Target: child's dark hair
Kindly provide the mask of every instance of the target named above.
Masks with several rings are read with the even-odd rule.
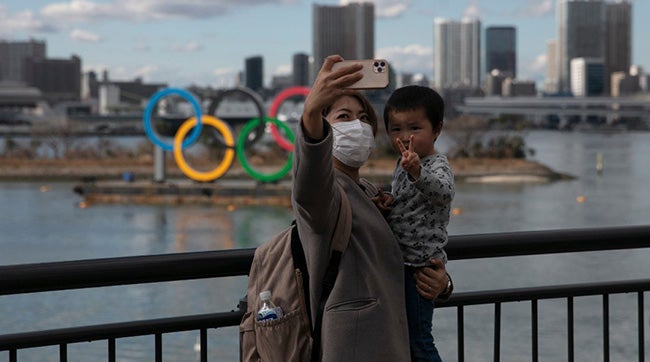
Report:
[[[395,90],[391,95],[387,101],[383,113],[386,130],[389,131],[389,116],[391,112],[398,112],[416,110],[422,108],[431,124],[434,131],[440,129],[442,126],[444,115],[444,102],[441,96],[434,90],[428,87],[413,85],[408,85]]]

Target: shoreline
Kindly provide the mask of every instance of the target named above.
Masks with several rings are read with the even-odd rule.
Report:
[[[89,182],[122,180],[126,173],[132,174],[133,178],[140,181],[153,179],[154,167],[151,159],[126,159],[108,158],[106,159],[0,159],[0,182],[31,181],[66,182]],[[574,179],[574,176],[557,172],[538,162],[522,159],[485,159],[464,158],[449,160],[457,182],[471,182],[504,183],[549,182]],[[390,182],[396,160],[388,158],[372,158],[361,170],[362,176],[378,183]],[[221,180],[252,179],[236,161],[223,177],[212,182],[217,183]],[[166,181],[189,180],[173,162],[167,162],[165,169]],[[261,171],[265,166],[259,166]]]
[[[236,161],[222,177],[212,182],[196,182],[185,176],[175,163],[166,162],[163,181],[154,181],[154,166],[151,159],[112,159],[36,160],[0,159],[0,182],[41,182],[45,183],[66,182],[75,183],[71,190],[84,198],[79,207],[87,207],[94,204],[195,204],[218,205],[231,208],[237,205],[276,205],[290,207],[291,176],[269,183],[257,182]],[[502,184],[545,183],[575,178],[557,172],[537,162],[518,159],[451,159],[450,163],[457,183],[483,183]],[[388,158],[372,158],[360,171],[362,176],[383,188],[389,188],[396,160]],[[262,160],[252,167],[259,172],[269,174],[277,171],[279,166],[272,166]],[[204,164],[200,170],[206,171],[217,166]]]

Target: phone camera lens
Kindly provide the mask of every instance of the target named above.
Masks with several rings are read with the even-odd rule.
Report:
[[[383,73],[383,68],[381,67],[377,67],[377,72],[381,73],[382,71]]]
[[[380,63],[381,67],[385,67],[386,63],[385,65],[385,62],[381,61],[383,62]]]
[[[374,67],[379,67],[380,63],[379,65],[379,62],[374,62]]]

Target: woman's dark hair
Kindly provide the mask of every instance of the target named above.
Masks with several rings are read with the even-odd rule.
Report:
[[[395,90],[388,99],[384,109],[384,119],[386,130],[389,131],[389,117],[392,112],[397,112],[410,111],[419,109],[423,109],[428,119],[431,123],[434,131],[442,127],[444,116],[444,102],[441,96],[434,90],[428,87],[413,85],[409,85]]]
[[[377,130],[378,126],[378,120],[377,115],[372,105],[364,95],[357,91],[351,89],[347,89],[344,96],[349,96],[354,98],[358,100],[362,106],[368,117],[368,119],[373,131],[373,135],[376,135]],[[327,116],[331,110],[331,105],[322,111],[323,117]]]

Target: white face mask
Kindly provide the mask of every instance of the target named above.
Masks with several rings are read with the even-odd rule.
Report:
[[[343,163],[351,167],[360,167],[366,162],[375,146],[375,142],[372,127],[368,124],[357,120],[339,122],[331,124],[333,132],[333,156]]]

